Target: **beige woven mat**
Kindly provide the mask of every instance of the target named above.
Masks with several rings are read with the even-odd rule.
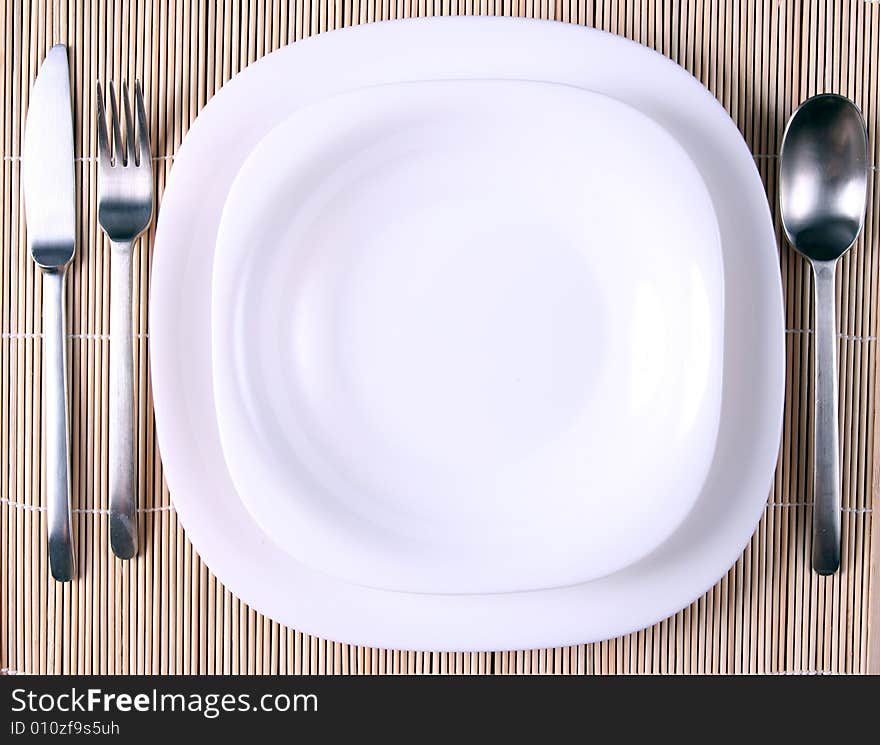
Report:
[[[536,651],[456,654],[369,649],[327,642],[278,625],[249,609],[222,586],[201,562],[180,526],[165,485],[156,442],[148,372],[147,305],[152,233],[142,241],[135,258],[137,438],[142,553],[126,564],[110,558],[107,531],[108,250],[96,225],[94,84],[109,78],[143,79],[153,136],[159,196],[180,142],[200,108],[227,79],[261,55],[297,39],[345,25],[403,16],[474,13],[551,18],[603,28],[650,45],[692,71],[730,111],[751,147],[774,208],[778,150],[785,121],[797,103],[817,91],[836,91],[853,97],[868,115],[874,164],[880,163],[876,110],[880,101],[880,3],[870,0],[622,0],[567,2],[512,0],[364,0],[360,2],[209,0],[168,2],[4,1],[0,38],[4,47],[0,88],[3,166],[0,269],[0,667],[5,672],[562,672],[864,672],[880,655],[869,655],[869,621],[877,311],[880,275],[880,193],[875,165],[865,238],[840,266],[839,310],[844,527],[842,572],[827,580],[809,570],[811,287],[804,262],[780,240],[779,252],[786,299],[788,393],[779,464],[762,523],[741,560],[713,590],[674,617],[634,635],[598,644]],[[74,80],[80,230],[78,250],[70,274],[68,309],[74,507],[79,579],[62,587],[48,578],[41,492],[40,394],[40,283],[26,250],[19,159],[29,87],[49,44],[69,43]]]

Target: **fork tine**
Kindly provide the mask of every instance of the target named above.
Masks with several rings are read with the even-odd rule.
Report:
[[[151,150],[144,103],[141,84],[137,79],[135,85],[135,116],[138,133],[138,166],[146,166],[152,170]]]
[[[122,85],[120,104],[124,118],[125,134],[126,165],[129,165],[128,161],[129,157],[135,162],[137,153],[134,140],[135,135],[132,118],[127,85],[127,81],[123,78]]]
[[[108,93],[110,105],[110,112],[111,126],[114,150],[114,165],[118,166],[125,165],[127,157],[121,134],[118,110],[117,105],[117,98],[113,82],[111,80],[108,84]]]
[[[106,113],[104,103],[101,82],[96,83],[97,101],[96,107],[97,109],[97,130],[99,157],[99,164],[103,167],[111,166],[111,154],[108,140],[106,124]]]

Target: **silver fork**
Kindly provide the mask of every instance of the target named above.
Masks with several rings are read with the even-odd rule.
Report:
[[[132,306],[132,261],[133,243],[150,226],[153,210],[153,185],[151,153],[141,86],[135,82],[135,130],[130,113],[127,85],[123,80],[121,105],[124,113],[125,137],[121,132],[116,96],[111,80],[108,92],[112,141],[108,138],[104,102],[100,82],[97,86],[98,176],[98,220],[111,245],[110,348],[109,473],[110,503],[110,544],[115,555],[126,560],[137,553],[137,524],[134,473]]]

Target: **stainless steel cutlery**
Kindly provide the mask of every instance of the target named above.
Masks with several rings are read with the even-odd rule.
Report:
[[[65,280],[67,267],[74,255],[76,230],[73,131],[67,51],[65,45],[56,45],[48,52],[31,92],[23,145],[23,185],[29,250],[42,272],[42,389],[44,432],[46,447],[46,490],[50,571],[55,580],[66,581],[73,577],[75,564],[70,515],[69,434],[65,323]]]
[[[854,103],[841,95],[823,94],[809,99],[797,109],[790,120],[783,139],[780,160],[780,204],[784,229],[791,244],[810,261],[813,271],[815,327],[814,338],[815,357],[814,366],[815,394],[813,482],[814,492],[812,560],[814,570],[821,574],[833,574],[840,565],[841,515],[838,419],[838,386],[835,272],[838,259],[853,245],[862,229],[866,211],[869,174],[867,131],[863,117]]]
[[[135,115],[132,121],[126,82],[122,83],[122,97],[118,105],[112,81],[109,85],[110,133],[108,138],[105,108],[101,87],[97,86],[98,176],[98,220],[111,245],[110,345],[109,481],[110,495],[110,541],[113,552],[121,558],[131,558],[137,551],[137,519],[134,480],[134,461],[132,307],[132,261],[133,243],[148,228],[153,212],[153,182],[150,144],[140,83],[135,84]],[[124,132],[119,114],[120,106],[124,113]]]
[[[74,152],[70,79],[66,45],[56,45],[48,52],[31,91],[22,152],[22,176],[29,250],[42,272],[42,404],[46,452],[46,502],[50,572],[57,581],[68,581],[74,577],[75,557],[72,537],[65,308],[65,280],[67,267],[74,255],[76,239]],[[115,93],[110,85],[110,138],[107,133],[105,111],[100,86],[97,93],[99,223],[111,242],[110,397],[109,435],[110,487],[110,545],[117,556],[130,559],[137,551],[137,524],[134,492],[131,275],[133,242],[147,229],[153,214],[153,187],[151,153],[142,93],[139,82],[135,87],[135,119],[131,117],[127,88],[123,82],[124,132],[121,125]]]

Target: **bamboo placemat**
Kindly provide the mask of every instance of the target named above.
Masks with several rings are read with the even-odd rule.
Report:
[[[877,638],[869,639],[869,606],[880,625],[880,592],[870,593],[876,355],[880,217],[880,192],[875,164],[865,236],[839,267],[840,375],[843,482],[843,567],[832,579],[810,572],[811,280],[804,261],[782,241],[775,195],[779,146],[786,119],[799,101],[822,90],[844,93],[860,104],[869,122],[872,164],[880,163],[877,116],[880,63],[880,4],[874,0],[614,0],[603,1],[429,0],[296,1],[200,0],[169,2],[4,1],[2,21],[3,66],[0,81],[3,168],[0,269],[0,671],[43,673],[238,673],[533,672],[580,673],[703,672],[858,673],[880,664]],[[271,622],[247,607],[221,585],[193,551],[174,511],[157,449],[149,384],[147,309],[152,229],[135,253],[137,460],[142,550],[136,562],[122,563],[109,556],[107,523],[108,249],[96,223],[95,81],[138,77],[143,81],[152,135],[159,198],[180,142],[202,106],[237,70],[280,46],[332,28],[390,18],[473,13],[548,18],[602,28],[651,46],[687,68],[712,91],[732,115],[751,147],[775,212],[786,303],[787,397],[779,464],[762,523],[740,561],[711,591],[676,616],[643,631],[603,643],[545,650],[468,654],[392,651],[327,642]],[[46,556],[40,426],[40,281],[27,252],[20,184],[20,151],[30,85],[49,45],[60,41],[71,45],[79,198],[79,245],[69,275],[68,312],[74,524],[78,555],[78,580],[63,586],[49,580]]]

